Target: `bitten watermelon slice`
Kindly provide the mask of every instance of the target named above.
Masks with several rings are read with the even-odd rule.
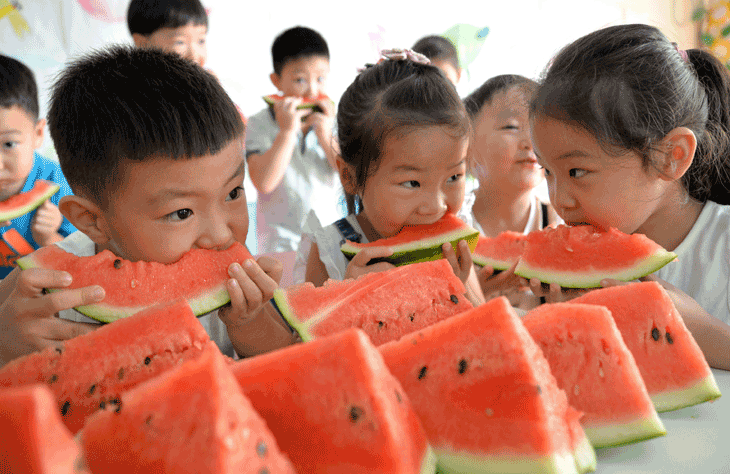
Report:
[[[51,348],[14,360],[0,369],[0,388],[37,383],[45,383],[51,388],[64,422],[74,434],[81,428],[87,417],[99,409],[109,405],[118,405],[122,392],[167,370],[185,360],[198,357],[203,347],[210,344],[215,346],[184,300],[170,305],[153,308],[65,342],[62,349]]]
[[[87,472],[80,447],[74,439],[68,429],[64,426],[58,413],[55,400],[48,387],[41,384],[34,384],[21,387],[0,389],[0,431],[2,438],[0,445],[0,472],[11,474],[69,474]]]
[[[154,305],[171,302],[180,298],[186,299],[196,315],[205,314],[231,301],[224,284],[229,278],[227,271],[229,265],[234,262],[241,263],[252,256],[241,243],[236,243],[224,251],[197,249],[191,250],[175,263],[169,264],[141,261],[133,262],[118,258],[107,249],[91,257],[79,257],[65,251],[55,245],[50,245],[17,260],[18,265],[23,269],[36,267],[63,270],[71,274],[73,282],[69,289],[98,284],[104,288],[106,295],[102,302],[75,308],[79,312],[102,322],[110,322],[129,316]]]
[[[440,220],[432,224],[406,226],[395,236],[368,243],[347,242],[341,246],[341,250],[349,260],[364,248],[379,248],[390,247],[393,252],[391,256],[371,260],[371,262],[380,261],[386,261],[397,266],[443,258],[442,244],[450,243],[456,251],[459,241],[466,240],[472,253],[475,249],[479,235],[478,231],[469,226],[456,216],[447,212]]]
[[[310,108],[321,112],[321,108],[319,107],[318,102],[324,100],[332,100],[325,94],[321,94],[315,98],[302,97],[302,103],[296,109],[306,109]],[[263,100],[269,105],[272,106],[286,97],[281,94],[270,94],[272,95],[263,96]]]
[[[44,180],[37,180],[31,190],[24,193],[20,193],[12,196],[4,201],[0,202],[0,222],[4,221],[8,221],[32,211],[43,204],[47,200],[55,194],[60,188],[59,184]]]
[[[470,310],[379,347],[387,366],[403,386],[421,420],[430,442],[437,455],[440,473],[574,473],[595,470],[596,462],[595,454],[579,422],[580,413],[569,405],[565,393],[559,389],[546,360],[505,297],[498,297]]]
[[[396,339],[406,334],[471,308],[471,304],[464,295],[465,291],[463,283],[455,276],[449,263],[442,259],[437,261],[417,263],[342,281],[328,280],[323,287],[318,288],[308,283],[277,289],[274,293],[274,300],[281,314],[305,341],[335,333],[351,327],[362,328],[376,345]]]
[[[631,284],[594,290],[570,302],[603,305],[609,309],[625,342],[635,359],[655,408],[660,412],[673,410],[715,399],[722,395],[704,355],[686,326],[668,294],[658,282],[636,282]]]
[[[217,347],[210,344],[199,358],[189,361],[123,394],[118,409],[100,411],[90,418],[80,435],[90,469],[96,473],[214,474],[252,473],[291,474],[295,472],[287,458],[279,451],[276,440],[243,394]]]
[[[571,406],[584,413],[581,423],[594,448],[627,444],[664,435],[666,431],[653,405],[633,356],[625,344],[609,310],[603,306],[572,303],[543,304],[523,316],[522,321],[547,359],[558,384],[566,393]]]
[[[387,368],[381,355],[361,330],[353,328],[329,337],[288,347],[239,362],[232,366],[234,374],[252,404],[265,420],[282,448],[300,473],[397,474],[434,473],[435,458],[418,419],[403,389]]]
[[[591,226],[571,226],[561,225],[556,228],[548,228],[528,234],[525,243],[525,247],[515,271],[516,274],[525,278],[537,278],[544,283],[556,283],[565,288],[586,288],[599,287],[602,279],[614,279],[624,281],[629,281],[651,274],[678,257],[675,253],[669,252],[642,234],[625,234],[614,228],[602,232]]]
[[[472,259],[475,264],[482,266],[490,266],[495,270],[506,270],[510,268],[517,262],[523,251],[526,235],[511,231],[505,231],[493,238],[480,235]]]

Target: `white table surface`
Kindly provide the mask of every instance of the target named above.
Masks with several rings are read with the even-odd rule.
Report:
[[[625,446],[610,448],[601,448],[596,450],[597,464],[596,474],[695,474],[730,474],[730,371],[712,369],[722,395],[714,401],[670,412],[659,413],[668,434],[664,436]]]

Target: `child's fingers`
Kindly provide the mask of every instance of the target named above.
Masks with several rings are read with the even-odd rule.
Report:
[[[55,314],[61,311],[76,307],[100,302],[104,299],[105,293],[103,288],[99,286],[91,286],[82,288],[58,291],[47,294],[42,297],[28,298],[23,300],[23,308],[20,308],[24,314],[43,317]]]
[[[450,243],[444,243],[442,246],[442,251],[445,259],[449,262],[453,269],[455,274],[458,275],[461,273],[461,268],[460,263],[455,251]]]
[[[81,335],[86,334],[100,327],[98,324],[78,322],[56,318],[49,318],[38,321],[41,331],[42,336],[38,342],[41,347],[54,346],[58,346],[57,342],[72,339]]]
[[[20,294],[26,297],[38,296],[46,288],[59,289],[67,287],[72,283],[72,278],[70,274],[64,271],[39,268],[31,268],[20,272],[17,280],[16,289]]]
[[[267,256],[261,256],[257,261],[258,264],[265,273],[274,281],[279,284],[283,275],[283,266],[280,261],[274,258]]]
[[[466,240],[460,240],[458,244],[459,253],[458,258],[462,273],[468,273],[472,267],[473,263],[469,246]]]
[[[364,249],[359,252],[352,258],[351,263],[356,266],[361,267],[367,266],[369,262],[373,259],[386,257],[391,256],[393,252],[392,248],[386,247],[382,247],[378,248],[368,248]]]

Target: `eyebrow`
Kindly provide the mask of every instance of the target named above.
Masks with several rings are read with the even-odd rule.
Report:
[[[554,159],[559,160],[577,157],[585,157],[589,156],[586,152],[579,150],[574,150],[567,152],[560,155]]]
[[[8,130],[0,130],[0,135],[21,134],[22,134],[22,131],[20,130],[14,129],[10,129]]]
[[[153,204],[161,200],[165,199],[200,195],[200,193],[193,191],[182,191],[171,189],[162,191],[157,195],[148,199],[148,204]],[[232,182],[237,178],[245,175],[246,160],[242,160],[242,162],[225,183],[227,184]]]
[[[404,165],[399,165],[395,167],[394,166],[394,171],[414,171],[418,172],[421,171],[425,171],[423,170],[425,169],[406,164],[402,164]],[[448,169],[456,168],[466,162],[466,161],[467,160],[463,159],[458,162],[448,167]]]

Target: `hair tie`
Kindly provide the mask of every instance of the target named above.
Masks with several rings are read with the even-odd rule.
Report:
[[[675,49],[680,55],[684,62],[688,64],[689,60],[688,54],[686,50],[679,49],[678,44],[676,43],[672,43]]]
[[[394,60],[410,60],[419,64],[428,65],[431,63],[429,58],[422,54],[409,49],[393,48],[395,49],[389,49],[381,50],[381,61],[385,59]]]

